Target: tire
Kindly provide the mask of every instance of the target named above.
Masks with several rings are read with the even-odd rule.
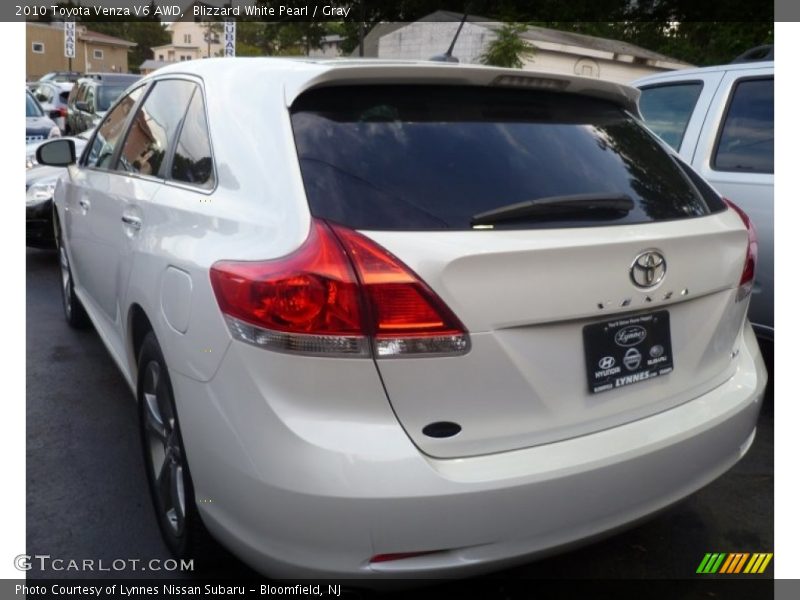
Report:
[[[57,249],[60,271],[62,303],[65,319],[69,326],[76,329],[83,329],[89,326],[90,321],[86,312],[83,306],[75,293],[72,274],[67,253],[62,240],[60,225],[56,215],[54,206],[53,224],[56,249]]]
[[[149,490],[162,538],[175,557],[180,558],[206,557],[215,545],[202,523],[196,507],[194,490],[180,430],[174,397],[166,364],[154,333],[148,332],[143,340],[138,359],[137,397],[139,410],[139,428],[144,461]]]

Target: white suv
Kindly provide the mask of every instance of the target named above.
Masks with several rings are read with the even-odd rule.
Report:
[[[145,461],[160,529],[174,553],[189,554],[205,529],[254,568],[270,576],[403,577],[470,574],[526,561],[541,553],[618,528],[670,505],[720,476],[746,453],[752,442],[767,375],[746,315],[756,249],[748,218],[729,205],[635,119],[637,91],[601,81],[489,68],[426,63],[336,62],[269,59],[210,59],[164,67],[129,89],[109,112],[76,165],[70,141],[42,145],[39,162],[70,167],[55,189],[55,205],[66,318],[75,326],[90,318],[138,399]]]
[[[631,84],[641,89],[640,110],[648,126],[673,148],[701,175],[721,193],[741,207],[753,221],[759,240],[759,256],[749,315],[757,335],[771,341],[774,337],[773,248],[774,212],[774,61],[738,62],[726,65],[677,71],[643,78]]]

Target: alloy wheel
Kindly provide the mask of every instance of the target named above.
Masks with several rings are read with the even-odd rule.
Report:
[[[145,376],[143,384],[144,420],[146,445],[145,450],[149,455],[149,460],[159,512],[159,517],[167,523],[172,534],[179,538],[183,533],[186,515],[186,498],[184,476],[185,464],[175,417],[168,391],[162,376],[161,367],[157,361],[151,360],[145,368]]]

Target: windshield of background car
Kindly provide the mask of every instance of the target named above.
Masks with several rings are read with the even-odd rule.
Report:
[[[43,113],[39,106],[34,99],[30,94],[26,94],[26,117],[39,117],[43,116]]]
[[[583,194],[627,195],[635,202],[632,211],[609,218],[608,212],[553,218],[534,217],[497,224],[496,228],[536,228],[638,223],[702,216],[725,208],[720,199],[711,191],[698,189],[679,162],[670,155],[653,135],[616,104],[575,94],[462,86],[375,86],[324,87],[304,93],[292,106],[291,117],[301,170],[312,214],[359,229],[400,230],[471,229],[471,216],[515,203],[548,197]]]
[[[643,88],[639,103],[641,112],[648,126],[673,148],[679,150],[687,127],[690,120],[703,86],[702,82],[685,82],[680,83],[671,83]]]
[[[98,88],[97,95],[97,105],[96,110],[102,112],[107,111],[110,106],[122,93],[128,86],[123,85],[117,86],[103,85]]]

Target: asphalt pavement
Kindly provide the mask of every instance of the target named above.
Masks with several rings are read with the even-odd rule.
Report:
[[[115,559],[168,559],[170,554],[162,543],[147,490],[137,430],[135,405],[130,391],[94,330],[76,331],[67,327],[62,314],[56,253],[29,249],[27,255],[27,553],[81,560],[87,558],[110,564]],[[624,578],[679,579],[696,577],[694,572],[706,552],[773,552],[773,406],[770,386],[754,444],[747,456],[724,476],[694,495],[639,526],[587,546],[503,572],[499,578],[586,579]],[[255,573],[222,550],[210,564],[195,564],[195,575],[230,578],[255,577]],[[173,573],[127,569],[103,572],[29,571],[28,577],[167,577]]]

